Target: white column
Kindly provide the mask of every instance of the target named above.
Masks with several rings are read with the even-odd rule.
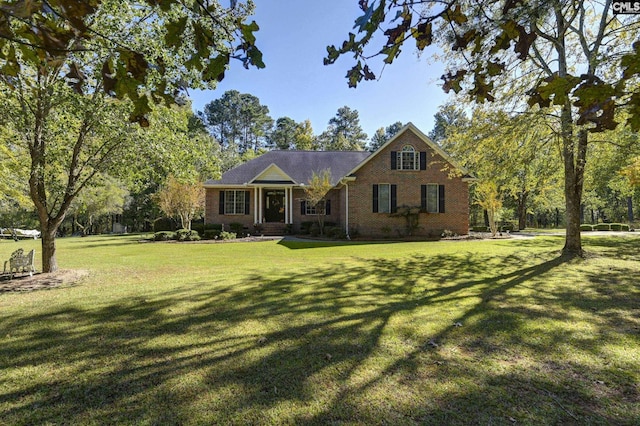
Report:
[[[290,195],[291,193],[290,202],[290,210],[289,208],[290,214],[290,223],[293,224],[293,211],[294,213],[293,206],[293,187],[290,187]]]
[[[284,202],[284,212],[285,218],[284,223],[287,224],[288,224],[289,212],[289,207],[288,209],[289,203],[288,204],[289,197],[288,188],[285,187]]]
[[[258,189],[256,186],[254,189],[254,223],[258,223]]]
[[[258,223],[262,223],[262,187],[258,188],[259,189],[257,190],[261,192],[258,193]]]

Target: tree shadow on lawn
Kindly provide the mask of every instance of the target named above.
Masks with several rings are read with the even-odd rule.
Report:
[[[511,423],[510,418],[521,423],[634,423],[639,409],[629,409],[639,397],[633,375],[619,373],[622,368],[633,368],[605,351],[596,339],[570,327],[558,329],[558,324],[573,322],[576,308],[612,343],[627,336],[609,315],[612,310],[636,312],[640,301],[629,276],[621,270],[612,275],[622,290],[601,296],[598,277],[589,275],[583,284],[546,285],[546,279],[575,262],[556,257],[553,251],[540,252],[534,259],[525,251],[498,258],[489,254],[469,253],[426,257],[420,254],[400,260],[370,259],[301,271],[284,271],[281,277],[253,274],[239,287],[199,283],[149,298],[123,299],[92,310],[66,308],[39,315],[2,317],[0,326],[11,333],[0,347],[1,367],[24,370],[27,377],[0,380],[1,415],[10,423],[27,424],[52,422],[89,423],[233,424],[296,423],[428,424]],[[49,365],[53,372],[29,377],[31,366]],[[585,300],[585,292],[600,308],[594,312]],[[534,327],[553,320],[551,328]]]

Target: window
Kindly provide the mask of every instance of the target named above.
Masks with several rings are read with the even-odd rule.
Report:
[[[378,186],[378,213],[390,213],[390,184],[382,184]]]
[[[373,213],[392,213],[396,212],[396,208],[397,202],[396,198],[397,189],[397,185],[391,184],[373,184]]]
[[[318,205],[313,205],[309,202],[305,200],[302,201],[301,214],[304,215],[318,215]],[[330,200],[324,200],[324,207],[324,215],[331,215],[331,205]]]
[[[229,215],[235,215],[245,214],[245,203],[247,200],[247,191],[237,190],[229,190],[224,192],[224,214]]]
[[[423,210],[429,213],[445,213],[445,186],[436,184],[421,185],[421,206]]]
[[[419,170],[419,166],[418,157],[414,148],[410,145],[405,145],[402,150],[403,151],[398,152],[398,158],[397,162],[399,170]]]

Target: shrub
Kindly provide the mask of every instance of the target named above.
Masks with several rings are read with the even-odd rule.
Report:
[[[236,239],[236,236],[237,234],[233,232],[222,231],[219,235],[222,240],[227,240]]]
[[[196,232],[200,235],[203,235],[204,233],[204,224],[202,223],[198,223],[192,222],[191,226],[191,230]]]
[[[442,233],[441,236],[443,238],[449,238],[456,237],[457,235],[456,233],[450,230],[445,229]]]
[[[486,226],[474,226],[470,229],[474,232],[489,232],[489,228]]]
[[[153,231],[156,232],[166,231],[170,231],[174,229],[172,220],[168,218],[162,218],[153,222]]]
[[[581,224],[580,226],[580,230],[583,231],[593,231],[593,225],[587,224]]]
[[[306,222],[301,222],[301,226],[300,231],[302,234],[309,234],[310,232],[310,230],[311,226],[316,222],[310,221],[304,221]]]
[[[628,224],[616,223],[611,223],[610,226],[611,231],[629,231],[630,229],[629,225]]]
[[[514,229],[514,225],[510,223],[509,224],[505,224],[500,226],[500,232],[508,232],[506,231],[512,232]]]
[[[230,230],[237,235],[238,234],[242,234],[244,227],[244,225],[240,223],[230,223],[229,226]]]
[[[198,241],[201,239],[200,236],[197,231],[193,230],[184,229],[180,229],[175,232],[175,236],[176,240],[181,241]]]
[[[346,238],[346,234],[342,228],[337,226],[331,226],[333,227],[329,227],[325,228],[325,233],[327,237],[331,238],[340,239],[344,239]]]
[[[314,223],[310,226],[309,231],[310,235],[313,236],[318,236],[320,233],[320,228],[318,224],[316,223]]]
[[[154,240],[157,241],[166,241],[173,240],[177,237],[176,236],[175,232],[169,231],[161,231],[154,233]]]
[[[205,230],[203,234],[203,239],[207,240],[216,239],[220,236],[221,232],[220,230]]]
[[[606,223],[603,223],[595,225],[595,230],[602,231],[610,231],[611,229],[610,224]]]
[[[209,230],[222,231],[223,229],[223,225],[221,224],[213,224],[209,223],[211,224],[205,224],[203,230],[205,231]]]

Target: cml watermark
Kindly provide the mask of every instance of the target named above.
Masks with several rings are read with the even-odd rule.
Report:
[[[612,3],[613,15],[621,14],[640,14],[640,1],[618,1],[614,0]]]

